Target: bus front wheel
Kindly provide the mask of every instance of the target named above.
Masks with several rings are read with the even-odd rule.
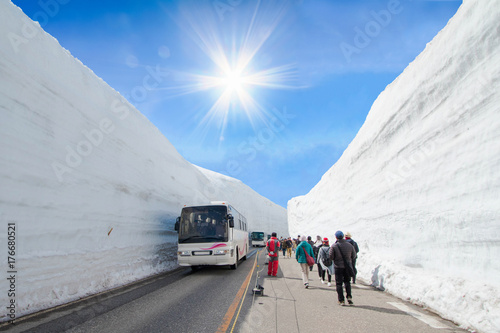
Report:
[[[248,245],[246,245],[246,249],[245,256],[242,257],[242,260],[246,260],[247,259],[248,251]]]
[[[237,268],[239,259],[238,253],[238,249],[236,249],[236,259],[234,264],[232,265],[230,265],[230,269],[235,270]]]

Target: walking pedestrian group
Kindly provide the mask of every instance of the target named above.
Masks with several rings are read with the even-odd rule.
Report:
[[[313,242],[310,236],[299,235],[297,239],[288,238],[281,238],[279,242],[274,231],[266,246],[269,258],[268,276],[276,276],[278,268],[278,254],[281,249],[283,252],[283,257],[291,258],[292,250],[295,254],[295,257],[300,266],[304,287],[309,289],[309,273],[316,264],[318,271],[319,279],[322,284],[332,285],[332,277],[334,275],[338,301],[339,305],[346,305],[346,300],[348,305],[353,305],[351,282],[355,285],[357,276],[356,263],[357,255],[359,248],[349,232],[345,234],[340,230],[335,233],[336,242],[330,246],[329,238],[321,238],[319,234]]]

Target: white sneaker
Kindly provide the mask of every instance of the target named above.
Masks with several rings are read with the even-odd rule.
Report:
[[[331,283],[329,281],[328,283],[328,287],[331,287]]]
[[[322,284],[325,284],[325,281],[324,280],[320,280]]]

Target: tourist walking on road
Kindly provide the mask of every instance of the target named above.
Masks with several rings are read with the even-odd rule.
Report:
[[[276,277],[278,268],[278,260],[280,245],[280,243],[276,237],[277,236],[276,232],[273,232],[271,238],[267,241],[266,246],[267,252],[269,257],[268,272],[268,276],[272,276]]]
[[[280,240],[281,248],[283,256],[284,259],[286,257],[287,245],[286,238],[283,238],[283,236]]]
[[[356,253],[356,257],[352,262],[353,269],[354,271],[354,275],[352,278],[352,283],[355,284],[356,282],[356,278],[357,272],[356,265],[357,255],[359,251],[359,248],[357,244],[351,237],[350,231],[345,234],[345,237],[346,241],[350,243],[354,248]]]
[[[312,247],[307,241],[307,237],[302,235],[300,244],[297,246],[296,251],[296,259],[300,265],[302,272],[302,276],[305,288],[309,288],[309,267],[307,263],[306,254],[305,255],[306,251],[310,256],[314,258],[314,255]]]
[[[330,258],[329,252],[330,250],[329,242],[328,238],[324,238],[321,246],[318,251],[318,255],[317,259],[318,265],[318,269],[320,272],[320,279],[323,285],[325,282],[325,275],[328,274],[328,286],[331,287],[331,278],[334,273],[334,267],[333,262]]]
[[[312,237],[310,236],[308,236],[307,239],[308,244],[311,245],[311,246],[313,250],[314,258],[318,257],[317,256],[317,252],[314,251],[314,244],[316,244],[312,241]],[[314,266],[309,266],[309,270],[312,271]]]
[[[290,236],[285,242],[287,243],[287,257],[290,258],[291,258],[292,254],[293,242]]]
[[[313,246],[313,247],[317,247],[319,249],[322,245],[323,247],[323,242],[321,236],[317,235],[317,238]],[[314,248],[313,249],[314,251]]]
[[[318,235],[316,241],[312,244],[313,248],[313,252],[316,259],[316,262],[318,270],[318,274],[321,281],[321,269],[322,269],[318,260],[318,253],[319,249],[323,244],[322,239],[321,241],[321,236]]]
[[[342,231],[338,230],[335,234],[337,241],[334,245],[331,246],[329,254],[334,264],[334,269],[338,299],[340,305],[345,305],[345,301],[343,293],[343,285],[345,283],[346,295],[349,305],[353,305],[351,287],[351,277],[347,274],[344,262],[345,261],[347,265],[352,265],[352,260],[356,258],[356,253],[354,247],[344,239],[344,235]]]

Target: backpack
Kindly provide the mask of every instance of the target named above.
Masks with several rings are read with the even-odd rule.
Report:
[[[322,260],[324,265],[327,267],[331,266],[332,264],[332,260],[329,255],[329,251],[328,250],[326,251],[322,250],[324,255],[323,256]],[[329,249],[328,247],[327,249]]]
[[[274,239],[274,242],[270,242],[271,240],[270,238],[267,243],[267,248],[269,256],[278,256],[279,246],[278,248],[278,243],[279,243],[277,239]],[[272,251],[270,244],[272,244],[274,245]],[[271,252],[275,253],[272,255],[269,253]]]

